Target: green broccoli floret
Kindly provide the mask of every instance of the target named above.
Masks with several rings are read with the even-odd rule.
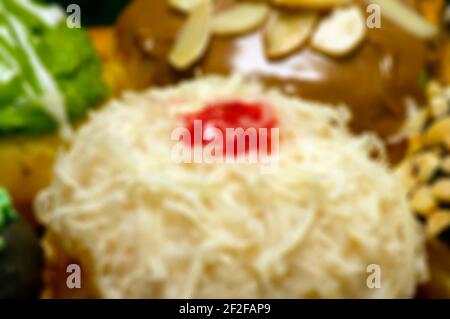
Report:
[[[64,12],[53,7],[43,6],[32,0],[1,0],[0,5],[0,71],[0,137],[18,134],[36,135],[53,132],[58,129],[59,121],[47,110],[59,99],[54,99],[55,95],[59,95],[67,120],[73,121],[85,115],[89,109],[107,95],[108,89],[102,78],[101,63],[85,30],[67,27]]]

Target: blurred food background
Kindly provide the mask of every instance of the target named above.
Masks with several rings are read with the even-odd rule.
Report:
[[[40,2],[60,6],[63,10],[31,18],[28,12],[11,0],[4,0],[0,7],[0,25],[13,31],[16,47],[0,36],[0,67],[12,75],[0,83],[0,188],[0,281],[9,283],[0,292],[0,297],[30,297],[39,295],[42,276],[47,284],[45,297],[76,296],[64,287],[64,266],[73,260],[55,245],[58,239],[45,237],[47,265],[43,276],[39,242],[44,231],[34,217],[33,200],[38,192],[48,186],[53,176],[53,164],[59,153],[71,144],[63,129],[75,130],[87,121],[86,115],[113,97],[120,97],[125,90],[141,91],[150,87],[174,85],[185,80],[213,74],[228,76],[236,71],[280,90],[286,95],[332,104],[346,104],[353,113],[351,127],[354,133],[375,132],[382,138],[388,151],[389,166],[394,170],[398,167],[407,185],[411,208],[425,226],[431,272],[431,282],[420,290],[424,297],[450,297],[450,255],[448,233],[450,229],[450,173],[445,165],[450,152],[448,119],[450,94],[447,88],[450,84],[450,1],[438,0],[372,1],[381,5],[385,13],[382,29],[357,29],[368,15],[364,9],[369,1],[346,1],[359,10],[346,10],[305,0],[254,1],[221,0],[213,2],[212,17],[194,5],[199,1],[167,0],[46,0]],[[67,29],[62,15],[69,4],[79,4],[83,29]],[[201,26],[205,19],[213,19],[213,28],[206,34]],[[63,105],[49,93],[56,86],[64,101]],[[353,23],[350,29],[338,23],[347,18]],[[22,42],[19,34],[23,31],[30,46]],[[17,19],[18,24],[10,21],[9,13]],[[30,56],[42,61],[39,67]],[[67,116],[61,119],[61,108]]]

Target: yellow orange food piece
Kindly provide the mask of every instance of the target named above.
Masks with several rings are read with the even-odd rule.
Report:
[[[16,205],[20,207],[27,206],[31,204],[33,198],[38,191],[47,185],[50,179],[53,162],[58,150],[59,140],[56,136],[46,136],[48,137],[30,138],[9,138],[4,140],[0,140],[0,185],[4,186],[11,194]]]

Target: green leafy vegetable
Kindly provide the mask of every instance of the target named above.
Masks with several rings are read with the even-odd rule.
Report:
[[[11,200],[8,194],[5,189],[1,188],[0,189],[0,251],[5,248],[5,242],[2,236],[1,235],[1,231],[16,217],[16,213],[12,205]]]
[[[0,137],[21,134],[35,135],[53,132],[65,123],[81,118],[90,108],[107,94],[107,88],[102,79],[100,62],[86,32],[82,29],[68,27],[64,13],[59,8],[41,5],[31,0],[1,0],[0,5]]]
[[[16,213],[12,205],[11,199],[10,198],[6,190],[2,188],[0,188],[0,230],[16,217]]]

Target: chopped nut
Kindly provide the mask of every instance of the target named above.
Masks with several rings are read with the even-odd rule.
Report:
[[[450,179],[441,179],[434,184],[432,188],[432,192],[433,194],[438,200],[443,201],[450,202]]]
[[[411,204],[414,210],[419,214],[424,216],[428,215],[436,208],[437,204],[430,189],[425,187],[421,187],[423,188],[418,189],[413,195],[411,202]]]
[[[404,161],[404,162],[400,164],[397,168],[397,172],[398,176],[402,179],[405,185],[407,190],[410,191],[414,189],[417,184],[417,179],[414,173],[413,165],[412,161]]]
[[[311,12],[299,13],[289,13],[280,11],[273,14],[267,27],[264,34],[267,55],[271,58],[280,58],[293,52],[301,47],[308,39],[313,29],[313,27],[318,17],[316,13]]]
[[[430,104],[432,115],[437,118],[442,116],[446,114],[449,110],[449,106],[448,106],[446,98],[443,96],[439,96],[432,98]]]
[[[427,152],[417,156],[414,160],[413,164],[417,169],[417,179],[421,182],[427,182],[433,174],[439,167],[439,158],[435,153],[431,152]]]
[[[432,214],[427,223],[426,230],[428,238],[433,238],[437,237],[440,233],[450,227],[450,210],[439,210]]]
[[[446,117],[434,123],[426,133],[425,136],[425,142],[430,145],[437,144],[443,144],[446,148],[450,150],[450,117]]]

